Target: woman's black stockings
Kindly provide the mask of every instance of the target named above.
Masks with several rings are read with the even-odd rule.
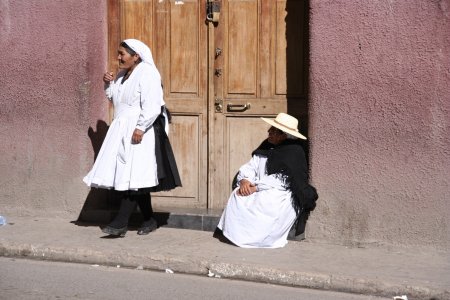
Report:
[[[120,207],[118,213],[114,219],[109,225],[109,226],[117,229],[122,228],[127,226],[129,219],[135,210],[138,204],[143,217],[144,221],[149,221],[153,215],[153,211],[151,203],[151,197],[149,193],[148,194],[128,195],[124,195],[121,201]]]
[[[136,195],[135,198],[140,210],[142,215],[143,215],[144,222],[149,220],[151,219],[153,215],[153,211],[151,203],[151,195],[149,194],[144,194],[140,195]]]
[[[118,213],[114,219],[109,225],[109,226],[117,229],[125,227],[128,225],[129,218],[136,208],[137,204],[131,196],[124,196],[121,201],[120,207]]]

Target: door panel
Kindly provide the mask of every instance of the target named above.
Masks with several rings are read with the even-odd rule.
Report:
[[[276,0],[276,18],[275,43],[275,95],[285,95],[289,94],[290,97],[305,97],[305,76],[304,72],[305,68],[305,44],[304,46],[306,25],[305,18],[306,13],[305,10],[306,6],[304,1],[296,1]]]
[[[258,117],[247,117],[243,118],[239,117],[228,117],[226,120],[226,140],[228,141],[226,149],[227,149],[226,155],[229,157],[229,164],[227,167],[227,174],[226,178],[230,184],[241,165],[249,161],[251,157],[251,153],[255,148],[259,146],[264,139],[267,138],[267,129],[270,127]],[[249,135],[249,128],[255,128],[254,133]]]
[[[160,193],[152,195],[153,199],[157,199],[156,203],[160,206],[183,207],[203,207],[198,202],[199,188],[201,180],[201,176],[202,160],[202,154],[200,145],[201,135],[201,127],[203,123],[200,116],[177,115],[174,119],[170,127],[170,132],[171,144],[175,152],[178,169],[182,180],[183,188],[177,188],[170,192]]]
[[[207,208],[207,184],[205,179],[207,175],[207,83],[207,52],[204,0],[177,2],[172,1],[138,0],[109,0],[109,41],[110,65],[114,68],[117,64],[116,57],[117,47],[121,40],[128,38],[135,38],[141,40],[151,48],[155,63],[161,74],[165,101],[173,116],[169,134],[182,181],[183,187],[167,192],[156,193],[151,196],[156,206],[172,206],[196,208]],[[110,20],[118,17],[118,21]]]
[[[251,0],[228,0],[223,2],[219,24],[209,29],[214,31],[214,45],[209,45],[211,51],[216,48],[223,49],[222,55],[214,59],[214,68],[222,70],[220,76],[214,76],[213,99],[209,99],[210,103],[220,103],[222,108],[210,110],[210,114],[214,116],[209,123],[210,135],[210,148],[218,150],[209,153],[210,165],[209,172],[210,176],[208,200],[211,208],[220,208],[225,205],[229,195],[231,179],[241,165],[250,159],[252,151],[266,138],[269,125],[261,120],[260,116],[274,117],[278,113],[287,111],[287,93],[286,72],[287,34],[286,30],[287,6],[287,1]],[[303,5],[304,1],[295,1]]]
[[[183,5],[177,5],[171,6],[170,23],[170,45],[169,43],[170,58],[168,62],[170,65],[170,70],[168,75],[170,85],[169,89],[171,97],[185,97],[189,95],[197,98],[199,94],[199,77],[200,71],[206,71],[200,69],[199,60],[200,48],[199,39],[199,10],[198,3],[186,1]]]
[[[152,38],[153,26],[152,19],[154,18],[154,14],[150,12],[152,12],[152,1],[123,1],[121,9],[122,19],[121,36],[126,38],[140,36],[143,42],[153,49]]]
[[[249,1],[234,1],[224,2],[224,10],[222,14],[226,13],[228,18],[219,23],[219,26],[225,27],[226,36],[224,53],[225,55],[225,88],[227,97],[249,95],[256,96],[257,66],[257,55],[258,27],[254,25],[258,23],[258,0],[251,0]]]
[[[285,112],[291,107],[289,113],[301,117],[305,114],[306,101],[305,42],[305,9],[308,3],[303,0],[217,0],[221,7],[219,22],[206,22],[206,0],[171,1],[167,0],[108,0],[108,17],[109,61],[112,69],[116,70],[116,55],[118,43],[125,38],[138,38],[151,47],[155,62],[162,76],[165,99],[168,107],[174,115],[170,136],[184,187],[172,191],[152,195],[157,206],[175,206],[189,208],[221,208],[225,205],[231,190],[231,182],[239,167],[250,159],[252,151],[266,138],[269,125],[261,120],[260,116],[273,117],[280,112]]]
[[[182,2],[168,1],[153,1],[155,16],[154,37],[155,61],[161,71],[163,80],[165,100],[173,116],[173,123],[169,134],[176,158],[183,186],[172,191],[152,195],[156,206],[171,206],[197,208],[207,208],[207,183],[204,179],[207,175],[207,102],[207,60],[206,35],[207,29],[204,24],[205,14],[203,0]]]

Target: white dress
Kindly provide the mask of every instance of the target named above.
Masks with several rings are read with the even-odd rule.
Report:
[[[139,63],[128,78],[122,85],[123,74],[118,77],[106,90],[107,97],[113,101],[115,110],[114,119],[111,124],[93,167],[83,180],[88,186],[112,189],[120,191],[127,190],[135,190],[146,187],[152,187],[158,185],[155,151],[155,138],[152,124],[161,112],[161,106],[164,105],[160,76],[155,67],[145,63]],[[133,132],[137,128],[145,132],[141,144],[131,144]]]
[[[275,248],[284,247],[287,243],[287,236],[296,218],[296,214],[291,202],[291,192],[283,187],[283,183],[273,175],[267,175],[265,172],[267,158],[259,155],[254,155],[251,160],[240,168],[237,180],[246,179],[256,184],[258,191],[248,196],[241,196],[237,194],[238,187],[232,192],[225,209],[219,221],[218,227],[229,240],[239,247],[250,248]]]

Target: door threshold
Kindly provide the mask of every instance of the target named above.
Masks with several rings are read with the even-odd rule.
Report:
[[[154,207],[154,216],[160,226],[171,228],[178,228],[195,230],[208,231],[212,232],[215,230],[220,218],[222,211],[221,209],[213,210],[209,209],[191,208],[165,207]]]
[[[188,229],[214,232],[215,229],[219,221],[222,211],[221,209],[212,210],[210,209],[184,208],[176,207],[154,207],[154,218],[157,220],[159,227]],[[96,225],[101,226],[109,223],[113,219],[117,212],[117,208],[115,209],[99,209],[83,210],[80,214],[77,221],[73,222],[80,225]],[[129,223],[130,227],[139,226],[143,220],[140,212],[136,210],[131,217]]]

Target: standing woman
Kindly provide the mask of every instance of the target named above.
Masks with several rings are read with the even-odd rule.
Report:
[[[114,119],[111,124],[93,167],[83,180],[90,187],[113,189],[117,191],[121,197],[121,202],[118,214],[111,223],[101,230],[105,233],[116,236],[124,236],[127,230],[128,221],[136,206],[140,208],[144,221],[137,233],[141,235],[147,234],[158,227],[153,215],[150,192],[173,189],[181,184],[174,156],[167,136],[169,119],[163,98],[163,93],[160,75],[154,63],[149,47],[139,40],[133,39],[126,39],[119,45],[118,52],[119,72],[115,78],[111,72],[104,74],[105,89],[108,99],[114,103]]]

